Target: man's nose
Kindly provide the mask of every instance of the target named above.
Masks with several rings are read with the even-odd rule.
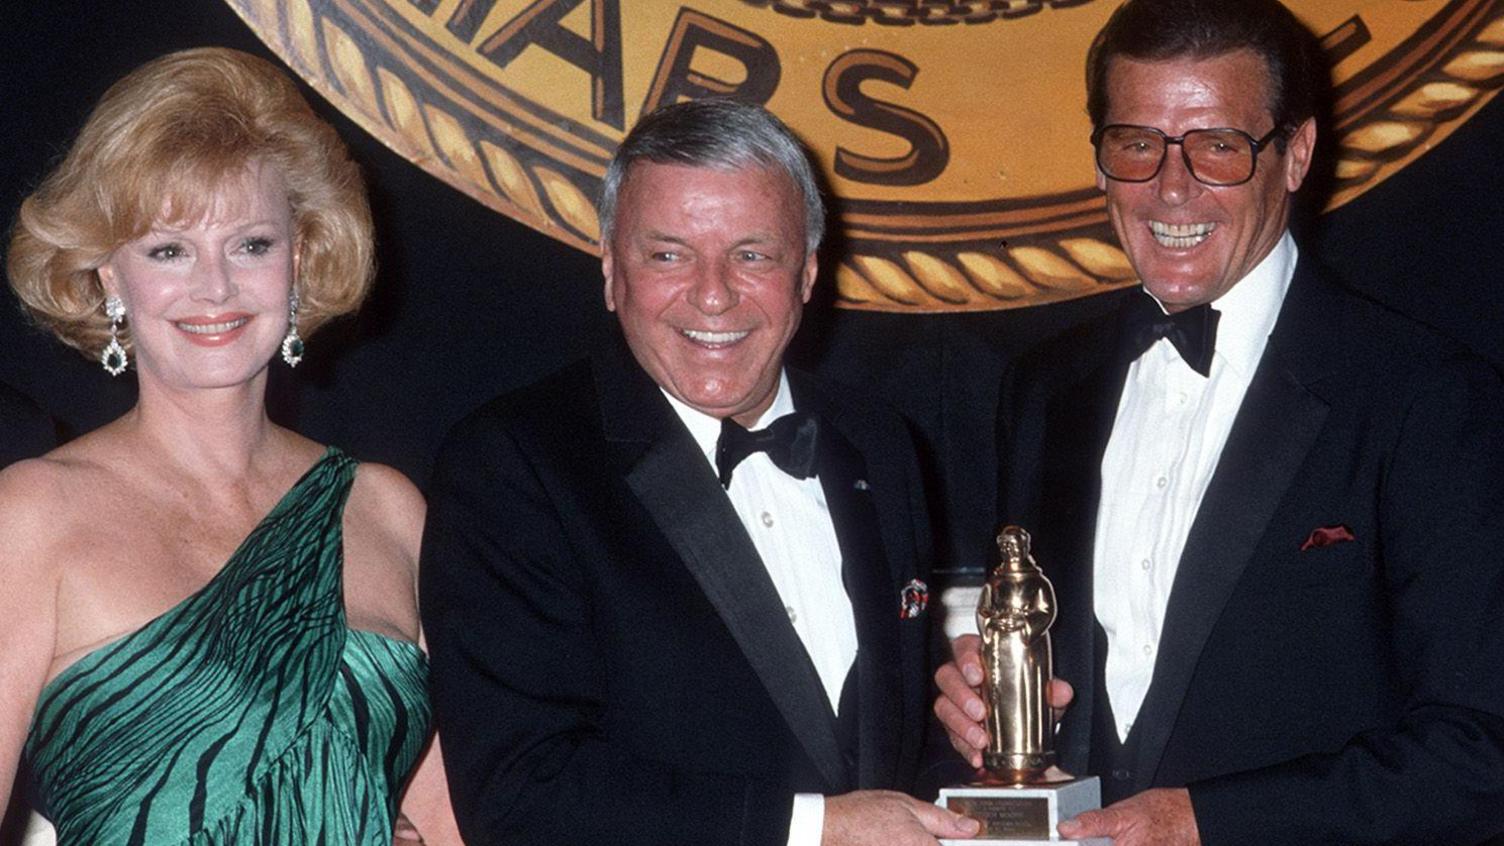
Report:
[[[722,313],[734,307],[739,301],[739,296],[732,283],[731,270],[724,260],[703,263],[697,270],[697,276],[689,292],[690,303],[703,313],[713,315]]]
[[[1201,183],[1194,177],[1186,163],[1183,150],[1177,146],[1166,150],[1165,158],[1159,173],[1155,178],[1156,192],[1162,201],[1170,205],[1179,205],[1197,195],[1201,189]]]

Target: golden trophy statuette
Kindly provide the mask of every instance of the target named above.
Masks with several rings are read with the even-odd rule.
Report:
[[[984,676],[980,692],[986,706],[985,726],[990,740],[983,754],[984,776],[976,783],[942,789],[938,804],[982,822],[977,839],[941,842],[960,844],[1061,844],[1056,829],[1059,822],[1100,806],[1100,787],[1097,778],[1074,779],[1054,767],[1053,716],[1045,694],[1052,676],[1053,658],[1049,629],[1057,616],[1054,588],[1032,557],[1028,532],[1017,526],[1005,526],[996,537],[1000,558],[982,586],[976,614]]]
[[[1054,667],[1049,631],[1056,615],[1053,587],[1029,554],[1030,536],[1021,528],[1009,525],[996,537],[1002,559],[985,581],[976,613],[978,631],[981,637],[984,674],[983,697],[987,705],[986,727],[990,742],[984,753],[984,769],[997,781],[1013,784],[1039,782],[1054,763],[1052,717],[1045,695]]]

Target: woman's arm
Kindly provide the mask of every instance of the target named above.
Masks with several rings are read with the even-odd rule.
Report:
[[[49,535],[47,498],[52,486],[47,469],[41,461],[25,461],[0,471],[0,645],[0,753],[0,809],[8,803],[33,710],[52,662],[56,639],[57,567],[44,552]]]
[[[406,567],[406,578],[401,581],[411,593],[401,605],[407,606],[403,617],[411,620],[416,630],[417,562],[426,505],[420,493],[401,473],[391,468],[373,464],[362,464],[347,512],[347,553],[366,549],[375,554],[402,560]],[[396,823],[394,846],[461,846],[462,842],[452,813],[440,750],[435,738],[431,737],[406,787]],[[374,540],[369,526],[349,526],[352,513],[358,521],[363,516],[380,531]],[[419,630],[418,641],[426,654],[427,644]],[[397,582],[380,581],[383,587]]]
[[[461,846],[462,842],[451,807],[440,748],[436,738],[431,739],[404,793],[398,824],[397,846],[406,846],[410,843],[420,843],[426,846]],[[403,819],[407,821],[410,832],[408,841],[404,841]]]

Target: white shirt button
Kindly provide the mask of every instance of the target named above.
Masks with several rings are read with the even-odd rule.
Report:
[[[787,615],[790,622],[793,623],[797,622],[797,614],[795,610],[792,606],[786,606],[785,609]]]
[[[1153,646],[1150,644],[1146,644],[1142,647],[1143,651],[1143,654],[1147,656],[1152,655],[1153,651]]]
[[[1150,559],[1146,558],[1140,562],[1141,570],[1148,571],[1152,569],[1152,563]]]
[[[1155,481],[1156,488],[1163,489],[1168,485],[1168,480],[1166,476],[1160,475]]]
[[[774,518],[768,511],[761,512],[760,519],[763,526],[771,528],[774,524]]]

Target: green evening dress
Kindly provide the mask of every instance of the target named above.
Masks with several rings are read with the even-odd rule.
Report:
[[[357,463],[332,447],[273,507],[209,584],[133,633],[89,654],[56,676],[41,693],[26,745],[42,812],[56,825],[60,846],[131,844],[329,844],[333,846],[390,846],[400,790],[425,741],[430,711],[425,691],[427,660],[415,644],[347,628],[343,604],[342,514]]]

